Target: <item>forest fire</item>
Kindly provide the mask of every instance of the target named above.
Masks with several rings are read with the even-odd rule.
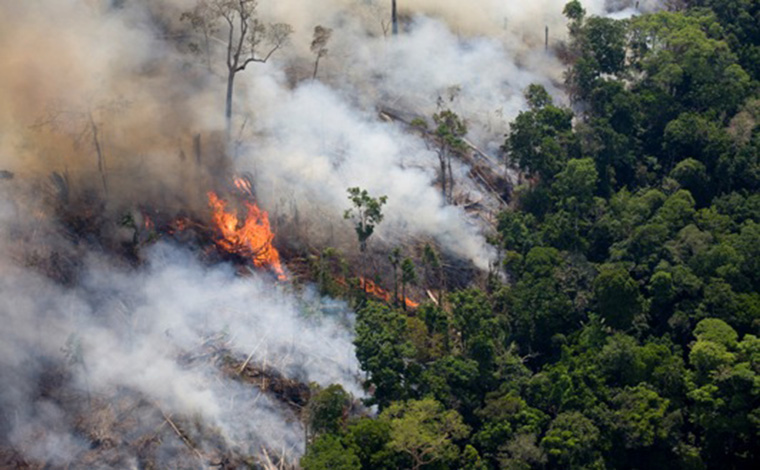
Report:
[[[378,299],[388,303],[392,302],[393,295],[391,292],[387,291],[379,286],[374,282],[363,277],[359,277],[359,287],[367,293]],[[413,301],[407,297],[403,297],[407,308],[414,309],[419,308],[419,303]],[[399,300],[402,298],[401,294],[399,294]]]
[[[213,192],[208,192],[209,204],[212,209],[212,221],[214,226],[222,236],[216,240],[217,246],[227,252],[237,254],[251,260],[256,267],[271,269],[281,281],[287,280],[281,264],[279,253],[272,243],[274,236],[270,226],[268,213],[260,209],[255,203],[245,202],[247,212],[245,220],[241,222],[236,213],[226,211],[226,202],[220,198]]]

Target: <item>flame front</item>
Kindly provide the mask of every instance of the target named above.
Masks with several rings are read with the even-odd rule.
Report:
[[[245,221],[241,224],[235,212],[226,212],[226,202],[221,199],[213,192],[209,192],[208,196],[210,205],[212,209],[212,222],[221,235],[216,241],[217,245],[224,250],[250,259],[256,267],[272,269],[280,280],[287,279],[282,267],[278,251],[272,244],[274,235],[271,229],[267,212],[262,210],[254,203],[246,202],[247,215]]]
[[[391,303],[393,297],[392,293],[382,288],[372,281],[363,277],[359,277],[359,287],[367,293],[378,299],[387,303]],[[419,303],[415,302],[407,297],[403,297],[399,292],[398,297],[399,302],[403,299],[403,301],[409,309],[416,309],[419,307]]]

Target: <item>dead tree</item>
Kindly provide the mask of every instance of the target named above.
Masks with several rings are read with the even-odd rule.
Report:
[[[193,29],[203,34],[204,41],[208,44],[213,41],[224,45],[227,84],[226,89],[225,115],[227,134],[230,137],[235,76],[253,62],[265,63],[280,49],[286,44],[293,31],[291,26],[285,23],[263,24],[259,18],[257,12],[258,0],[199,0],[193,9],[182,14],[181,19],[189,21]],[[201,50],[197,45],[191,44],[191,50]]]
[[[105,125],[106,116],[114,115],[128,106],[127,102],[123,100],[109,100],[94,106],[89,104],[80,108],[67,108],[58,103],[50,105],[46,115],[36,123],[33,127],[38,129],[45,128],[71,136],[75,148],[79,148],[86,142],[90,142],[96,157],[97,168],[104,194],[108,196],[108,186],[106,152],[102,135],[102,130]]]
[[[386,38],[391,31],[392,21],[391,16],[388,11],[388,6],[385,0],[370,0],[366,2],[366,8],[373,20],[377,22],[384,38]]]
[[[454,181],[451,162],[453,154],[466,151],[467,147],[463,139],[467,132],[467,127],[465,123],[457,114],[450,110],[446,109],[434,114],[433,119],[437,126],[435,133],[438,144],[437,152],[440,166],[440,179],[444,201],[448,203],[453,202],[453,191]]]

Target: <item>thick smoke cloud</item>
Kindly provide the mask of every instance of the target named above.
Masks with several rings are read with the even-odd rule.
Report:
[[[336,232],[350,232],[352,228],[329,216],[345,209],[345,188],[356,185],[389,196],[388,221],[380,227],[380,236],[393,244],[400,234],[435,238],[445,249],[485,269],[493,257],[479,229],[461,209],[445,205],[435,189],[437,158],[428,144],[401,127],[378,122],[377,109],[401,110],[408,116],[428,119],[444,106],[460,114],[469,124],[468,138],[496,157],[508,124],[525,106],[522,92],[530,83],[542,83],[561,103],[565,100],[557,85],[561,80],[563,65],[543,47],[544,25],[550,25],[552,43],[565,38],[564,1],[549,0],[524,4],[485,0],[463,7],[462,2],[414,0],[399,2],[404,21],[403,34],[391,39],[381,23],[387,18],[389,2],[336,0],[316,5],[287,1],[261,3],[264,13],[292,22],[296,32],[283,67],[256,69],[245,77],[247,110],[253,118],[256,140],[240,157],[236,165],[258,176],[260,193],[271,206],[296,208],[301,219],[319,228],[319,221],[332,220],[341,227],[329,231],[332,241]],[[319,23],[333,29],[328,56],[321,62],[319,79],[325,86],[314,85],[309,78],[312,66],[308,49],[313,27]],[[468,182],[466,167],[459,167],[457,192],[470,201],[489,197]],[[583,2],[590,14],[607,14],[605,1]],[[630,5],[621,3],[609,6],[616,10]]]
[[[467,119],[471,141],[496,156],[508,123],[525,105],[521,92],[529,83],[542,83],[560,100],[561,65],[544,47],[544,26],[549,26],[552,43],[564,39],[563,0],[525,2],[432,0],[401,0],[402,36],[388,38],[388,2],[376,0],[260,0],[262,18],[291,23],[295,31],[290,45],[270,63],[249,68],[238,80],[234,134],[239,143],[227,148],[223,143],[223,65],[216,58],[211,71],[186,49],[190,31],[178,16],[195,3],[190,0],[26,0],[0,2],[0,170],[15,173],[15,180],[0,179],[0,363],[0,442],[31,458],[63,466],[74,461],[91,446],[76,420],[127,390],[172,416],[193,416],[218,431],[227,445],[254,454],[262,445],[297,455],[303,450],[302,430],[295,414],[255,388],[227,379],[211,361],[184,364],[178,359],[220,341],[235,355],[276,368],[291,378],[325,384],[337,382],[359,396],[349,314],[344,305],[274,284],[260,275],[237,277],[230,266],[205,266],[186,250],[160,243],[141,255],[144,264],[136,269],[95,248],[100,240],[75,240],[52,221],[51,196],[59,205],[74,204],[74,194],[98,193],[110,217],[146,204],[167,211],[204,212],[205,191],[235,170],[253,174],[259,201],[277,218],[295,219],[314,245],[354,246],[351,228],[342,218],[349,185],[390,196],[377,237],[391,244],[418,237],[434,238],[444,250],[486,269],[493,258],[481,228],[459,207],[445,205],[436,184],[437,158],[429,143],[402,124],[382,122],[377,111],[386,108],[429,119],[442,103]],[[317,81],[310,81],[313,57],[309,50],[313,28],[319,24],[335,29]],[[457,193],[471,201],[486,197],[468,178],[466,164],[456,164]],[[634,2],[592,0],[583,3],[591,15],[634,7]],[[50,264],[59,269],[69,261],[76,276],[61,283],[41,275]],[[50,370],[76,398],[68,401],[44,388],[57,386]],[[202,136],[202,162],[194,161],[194,136]],[[131,413],[153,424],[149,411]],[[56,173],[56,192],[46,182]],[[641,2],[641,10],[652,8],[656,2]]]
[[[86,391],[88,395],[110,397],[125,388],[140,394],[168,413],[196,417],[208,428],[218,428],[228,442],[255,454],[261,444],[271,449],[287,448],[289,456],[300,454],[303,447],[303,432],[295,414],[254,389],[223,376],[211,360],[182,365],[180,357],[204,355],[204,345],[222,343],[238,359],[250,356],[252,363],[268,367],[307,383],[312,380],[323,385],[338,383],[359,396],[357,383],[358,369],[349,332],[351,319],[344,306],[306,293],[296,295],[255,276],[239,277],[229,266],[205,267],[191,253],[162,244],[151,248],[145,268],[137,270],[114,267],[111,260],[89,257],[80,286],[65,289],[39,276],[13,266],[2,265],[3,276],[0,282],[0,315],[4,326],[0,334],[0,369],[6,385],[0,395],[0,414],[5,425],[0,436],[17,448],[60,466],[74,459],[85,445],[77,440],[70,409],[39,397],[40,375],[50,361],[70,361],[76,390]],[[54,429],[41,440],[33,438],[37,429]],[[304,316],[304,305],[309,305],[312,317]],[[82,414],[96,413],[85,408]]]
[[[402,234],[391,229],[405,227],[407,236],[436,236],[444,249],[486,268],[491,258],[479,230],[460,209],[444,206],[434,191],[436,161],[421,139],[379,122],[375,109],[389,107],[429,119],[442,101],[468,121],[470,139],[496,157],[507,125],[524,105],[522,90],[532,82],[543,83],[559,100],[563,99],[555,85],[561,78],[561,64],[543,49],[543,25],[549,25],[556,41],[564,37],[563,0],[545,0],[527,5],[491,0],[483,0],[465,8],[461,2],[416,0],[400,2],[405,34],[392,40],[383,36],[380,24],[387,15],[387,2],[350,0],[311,2],[285,0],[259,3],[263,19],[290,22],[296,30],[290,45],[274,62],[249,68],[238,80],[235,128],[251,150],[238,156],[235,165],[286,193],[285,185],[305,176],[306,167],[297,163],[303,158],[319,163],[326,154],[339,154],[348,164],[322,183],[298,187],[301,196],[291,201],[316,231],[333,231],[346,206],[344,189],[360,184],[389,195],[396,222],[385,226],[385,238],[398,239]],[[215,60],[212,74],[186,52],[182,38],[190,33],[178,15],[194,3],[189,0],[124,2],[88,1],[61,2],[37,1],[3,3],[1,60],[10,66],[0,79],[0,99],[8,104],[0,114],[0,168],[22,174],[65,173],[73,187],[94,186],[99,179],[96,132],[110,193],[109,205],[121,210],[130,204],[157,204],[202,210],[209,173],[222,175],[229,164],[217,157],[222,153],[215,137],[223,127],[222,110],[224,87],[222,59]],[[305,85],[312,57],[308,50],[312,30],[318,23],[335,29],[320,76],[327,89]],[[193,166],[193,135],[204,134],[203,165]],[[342,139],[350,134],[352,142],[386,141],[387,154],[382,146],[343,148]],[[304,126],[314,131],[305,140],[310,144],[298,146],[295,131]],[[483,197],[464,180],[458,189],[476,200]],[[590,13],[604,13],[604,1],[584,2]],[[321,101],[320,108],[299,108],[298,100]],[[331,124],[333,117],[342,115],[347,124],[341,128]],[[292,103],[287,117],[277,103],[281,101]],[[312,145],[316,133],[326,133],[320,146]],[[376,174],[394,175],[380,187]],[[274,210],[277,200],[270,192],[267,209]],[[312,201],[325,203],[315,211]],[[453,89],[457,99],[446,101]],[[356,132],[371,129],[372,136]]]

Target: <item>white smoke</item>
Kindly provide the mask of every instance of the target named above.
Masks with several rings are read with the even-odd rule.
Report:
[[[89,394],[94,403],[114,397],[123,389],[133,390],[170,415],[193,416],[219,431],[228,445],[256,453],[255,445],[286,449],[294,456],[303,451],[302,430],[294,413],[256,389],[224,377],[213,363],[201,360],[185,365],[179,358],[198,353],[211,342],[222,343],[237,357],[265,364],[299,380],[339,384],[359,396],[349,314],[342,304],[271,282],[262,275],[239,277],[229,265],[206,266],[185,249],[159,244],[142,254],[145,264],[137,269],[100,252],[82,254],[95,244],[68,244],[44,219],[50,215],[40,200],[50,172],[71,176],[71,192],[87,187],[97,168],[91,126],[96,123],[111,180],[110,204],[130,207],[159,199],[179,204],[203,199],[203,185],[188,177],[193,134],[204,134],[204,170],[216,172],[207,138],[223,128],[223,61],[215,59],[213,73],[183,50],[189,30],[178,18],[195,1],[27,0],[0,3],[0,101],[0,169],[16,172],[18,184],[0,180],[0,372],[0,442],[8,442],[28,457],[62,465],[75,463],[91,444],[74,422],[71,406],[86,416],[89,404],[64,402],[39,391],[49,366],[66,362],[78,399]],[[441,102],[469,122],[469,139],[496,157],[509,121],[525,106],[521,91],[532,82],[542,83],[559,101],[562,65],[543,45],[547,25],[551,44],[565,39],[564,0],[509,2],[501,0],[400,0],[402,35],[386,37],[390,2],[377,0],[260,0],[263,20],[288,22],[296,29],[290,46],[268,64],[252,66],[238,77],[235,102],[235,168],[254,174],[258,199],[276,217],[297,218],[316,245],[344,245],[354,237],[342,215],[347,206],[346,187],[359,186],[390,198],[377,237],[391,244],[431,236],[446,250],[486,269],[493,256],[480,227],[459,207],[445,205],[436,184],[437,157],[427,141],[401,124],[381,121],[377,110],[386,108],[429,120]],[[316,82],[310,81],[313,59],[308,47],[316,24],[335,29]],[[43,261],[59,251],[57,262],[78,275],[59,284],[41,275]],[[603,14],[636,6],[632,1],[583,1],[589,14]],[[469,190],[466,164],[456,167],[457,187]],[[47,122],[52,104],[65,121]],[[658,2],[640,2],[642,12],[655,7]],[[121,462],[112,468],[136,466]]]
[[[0,397],[0,410],[13,444],[21,448],[27,447],[37,425],[56,430],[31,448],[31,454],[61,464],[74,457],[79,449],[74,430],[66,426],[62,410],[52,402],[33,400],[36,374],[47,360],[71,360],[77,386],[93,395],[111,396],[122,387],[133,390],[159,405],[166,413],[199,417],[206,427],[218,428],[230,444],[252,446],[251,453],[257,453],[256,444],[273,449],[288,448],[290,456],[303,450],[303,433],[296,415],[254,389],[224,377],[211,360],[187,366],[179,361],[183,355],[202,355],[210,342],[222,343],[240,361],[250,355],[250,363],[276,370],[306,383],[313,381],[323,385],[339,383],[359,397],[358,368],[351,341],[351,318],[344,306],[333,302],[323,304],[329,314],[319,313],[323,300],[313,295],[285,292],[289,289],[257,276],[239,277],[230,266],[203,266],[191,253],[160,243],[149,250],[146,267],[137,270],[113,267],[113,262],[93,255],[86,263],[85,273],[77,287],[64,289],[33,273],[5,265],[0,283],[0,317],[4,326],[0,334],[0,370],[8,380]],[[301,303],[309,305],[310,317]]]

